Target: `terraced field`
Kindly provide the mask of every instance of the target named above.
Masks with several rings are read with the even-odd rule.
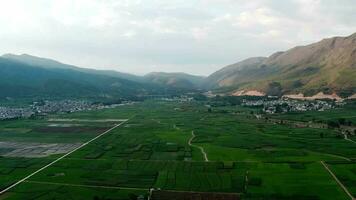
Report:
[[[173,199],[178,196],[195,195],[206,200],[217,194],[218,198],[233,199],[351,199],[320,161],[324,161],[340,182],[355,196],[356,180],[355,170],[356,144],[339,137],[338,130],[319,128],[296,128],[288,124],[278,124],[264,119],[256,119],[249,109],[238,107],[220,107],[209,110],[202,102],[179,102],[148,101],[140,103],[104,110],[50,116],[39,119],[8,121],[0,122],[0,188],[3,190],[39,169],[44,168],[2,194],[0,199],[135,199],[152,195],[152,199]],[[49,154],[45,156],[33,156],[33,149],[31,156],[9,156],[9,152],[17,151],[8,147],[2,149],[1,144],[16,144],[21,145],[25,143],[48,146],[80,144],[64,152]],[[284,119],[288,116],[276,116]]]

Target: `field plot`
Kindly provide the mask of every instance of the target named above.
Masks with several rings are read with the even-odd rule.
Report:
[[[3,197],[6,199],[12,200],[23,199],[37,199],[41,200],[54,199],[72,200],[109,199],[125,199],[129,200],[133,199],[137,199],[137,197],[143,196],[147,193],[146,190],[129,189],[125,189],[98,187],[89,187],[78,185],[59,185],[47,183],[41,184],[42,183],[24,182],[24,183],[15,188],[12,192],[10,192]]]
[[[54,123],[45,119],[35,119],[31,120],[18,120],[4,121],[0,123],[0,141],[17,142],[23,142],[46,143],[80,143],[85,141],[91,138],[99,133],[104,131],[115,124],[114,122],[74,122],[70,123],[66,122],[59,123],[59,122]]]
[[[250,166],[248,176],[246,197],[253,199],[332,199],[348,199],[348,197],[323,167],[320,163],[255,163],[254,166]]]
[[[16,181],[19,180],[44,165],[51,161],[50,157],[46,159],[44,158],[8,158],[0,157],[0,190],[4,189],[9,186]]]
[[[3,123],[0,127],[0,139],[4,147],[0,152],[4,156],[14,149],[10,146],[24,143],[35,148],[44,144],[54,148],[58,145],[67,145],[86,144],[80,148],[32,176],[6,193],[6,199],[68,199],[67,197],[75,199],[135,199],[148,196],[150,188],[155,188],[152,199],[160,199],[175,195],[190,196],[209,199],[211,192],[223,195],[215,198],[228,199],[309,199],[322,200],[349,199],[345,192],[323,166],[320,161],[325,161],[349,190],[355,195],[354,157],[356,159],[356,145],[338,136],[338,130],[321,128],[295,127],[288,124],[279,124],[263,119],[256,119],[249,109],[238,107],[214,107],[210,112],[202,102],[179,102],[147,101],[133,105],[98,111],[92,111],[51,116],[45,119],[24,120]],[[35,158],[13,157],[2,157],[0,162],[7,163],[7,167],[0,167],[1,176],[5,177],[6,183],[2,184],[2,188],[63,155],[63,153]],[[89,143],[85,143],[109,128],[110,131]],[[110,129],[120,122],[116,119],[130,119],[117,128]],[[21,161],[30,163],[20,169]]]
[[[327,163],[329,167],[340,181],[343,184],[347,187],[350,193],[355,197],[356,195],[356,163],[354,162],[330,162],[328,163]]]
[[[159,161],[134,161],[82,160],[73,160],[69,158],[57,163],[29,180],[34,183],[48,183],[82,185],[93,186],[101,186],[121,188],[157,188],[196,191],[223,191],[230,192],[237,191],[242,192],[244,185],[244,177],[245,171],[240,171],[234,168],[224,168],[223,163],[187,162]]]
[[[97,120],[87,119],[81,119],[61,120],[55,116],[51,116],[52,118],[47,118],[20,120],[1,121],[0,128],[0,189],[2,190],[8,187],[14,183],[55,160],[60,156],[77,148],[85,142],[109,129],[119,123],[123,122],[123,120],[107,120],[103,119]],[[128,116],[126,113],[121,116]]]
[[[68,152],[80,146],[80,143],[75,144],[68,144],[64,143],[60,144],[52,143],[28,143],[22,142],[18,143],[14,142],[0,142],[0,149],[4,152],[0,154],[0,156],[7,157],[27,157],[31,158],[40,157],[46,157],[52,155],[59,154],[63,154]]]

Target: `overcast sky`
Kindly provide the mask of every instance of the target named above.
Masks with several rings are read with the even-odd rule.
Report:
[[[0,54],[13,53],[20,54],[25,53],[55,59],[62,62],[87,67],[101,69],[111,69],[138,74],[143,74],[153,71],[163,71],[172,72],[180,71],[194,74],[207,75],[224,66],[252,56],[268,56],[274,52],[288,49],[297,45],[302,45],[317,41],[326,37],[349,35],[356,31],[356,0],[212,0],[56,0],[0,0]]]

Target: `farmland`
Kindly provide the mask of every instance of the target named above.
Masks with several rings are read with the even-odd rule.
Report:
[[[150,188],[155,188],[152,197],[158,199],[169,196],[192,194],[202,196],[221,195],[228,199],[351,199],[321,163],[323,161],[352,195],[356,197],[356,144],[344,139],[336,129],[304,127],[296,128],[288,124],[277,123],[264,118],[258,119],[252,114],[254,110],[237,106],[207,108],[204,102],[188,102],[151,100],[110,109],[53,115],[32,119],[9,120],[0,122],[0,190],[4,189],[44,166],[51,164],[1,195],[0,199],[133,199],[148,197]],[[307,121],[306,116],[312,118],[317,115],[313,112],[309,114],[282,114],[267,117],[280,120]],[[322,113],[321,121],[340,116],[347,111],[347,118],[354,122],[355,110],[349,109],[345,111],[339,110]],[[27,145],[33,148],[23,148]]]

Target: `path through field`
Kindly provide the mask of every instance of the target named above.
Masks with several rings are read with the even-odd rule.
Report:
[[[122,120],[121,123],[117,124],[111,128],[100,134],[76,148],[60,157],[48,164],[32,173],[24,178],[13,184],[1,191],[0,190],[0,195],[4,194],[6,192],[11,189],[30,178],[40,172],[56,163],[69,155],[85,146],[101,137],[114,129],[118,127],[124,123],[128,121],[128,119],[124,120]]]
[[[344,139],[351,142],[356,144],[356,142],[355,141],[348,138],[347,134],[344,133],[343,136],[344,134]]]
[[[77,184],[59,183],[55,182],[37,181],[29,181],[27,180],[23,182],[38,184],[49,185],[70,186],[73,187],[79,187],[94,188],[98,188],[113,189],[117,189],[134,190],[141,190],[144,188],[127,187],[108,186],[94,185],[89,185]]]
[[[194,131],[191,132],[192,136],[189,140],[188,142],[189,146],[195,147],[199,149],[200,149],[200,150],[203,155],[205,161],[207,162],[209,161],[207,155],[207,154],[204,149],[203,147],[196,145],[192,144],[192,141],[195,137]]]
[[[333,172],[332,172],[324,161],[320,161],[321,163],[324,167],[330,174],[334,179],[346,193],[350,198],[352,200],[356,200],[348,190],[339,180]]]

